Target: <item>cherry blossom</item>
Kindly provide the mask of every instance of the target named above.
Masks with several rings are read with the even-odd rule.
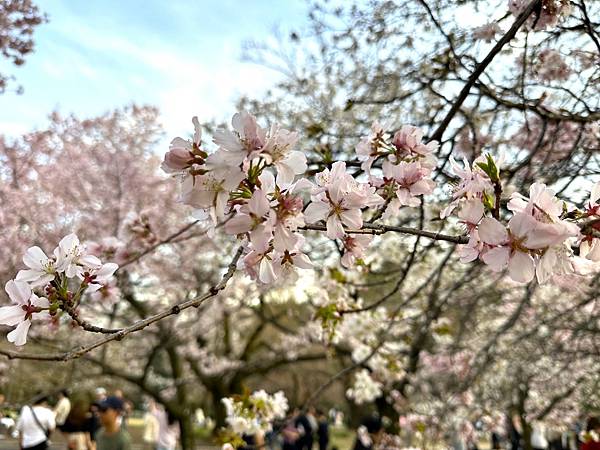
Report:
[[[0,323],[6,325],[12,326],[16,325],[16,328],[7,335],[8,341],[13,343],[18,346],[26,345],[26,340],[33,318],[45,318],[48,316],[47,311],[50,305],[47,299],[43,297],[39,297],[33,293],[30,286],[26,282],[10,280],[5,286],[5,290],[14,305],[0,307]]]
[[[379,382],[372,379],[368,370],[364,369],[355,373],[355,381],[352,388],[347,390],[346,395],[350,398],[357,404],[361,404],[370,402],[382,395],[382,384]]]
[[[72,278],[76,276],[81,277],[86,269],[100,269],[102,265],[101,261],[95,256],[87,253],[85,248],[79,241],[78,237],[74,234],[70,234],[62,238],[54,252],[56,259],[56,271],[65,273],[68,278]]]
[[[538,77],[544,81],[553,81],[551,80],[563,81],[568,79],[572,72],[570,68],[566,63],[559,52],[553,49],[544,49],[538,54],[539,61],[536,67]]]
[[[356,147],[356,153],[360,161],[364,161],[361,167],[366,171],[369,171],[373,162],[382,154],[379,150],[385,150],[390,147],[387,142],[390,137],[386,130],[388,128],[383,126],[378,122],[374,122],[371,127],[371,133],[362,139]]]
[[[86,288],[86,292],[89,293],[95,292],[105,286],[107,286],[112,279],[113,275],[119,266],[115,263],[107,263],[102,265],[96,269],[92,269],[88,271],[83,273],[83,280],[87,286]]]
[[[342,265],[347,268],[354,266],[356,260],[364,258],[366,250],[372,241],[372,236],[366,235],[348,235],[343,238],[344,253],[341,259]]]
[[[411,162],[406,162],[402,161],[398,164],[393,164],[389,161],[385,161],[382,168],[384,177],[383,183],[374,185],[381,187],[382,185],[389,186],[393,195],[384,215],[384,217],[392,217],[397,215],[401,206],[418,206],[420,202],[418,198],[419,196],[431,194],[435,186],[435,182],[430,177],[431,170],[422,166],[419,161]]]
[[[23,258],[23,262],[29,269],[25,270],[21,270],[17,273],[16,280],[30,283],[33,287],[38,286],[42,286],[54,279],[56,271],[55,259],[48,257],[39,247],[36,246],[29,248]]]
[[[482,40],[488,43],[493,42],[495,39],[497,34],[500,34],[502,31],[498,24],[495,22],[491,22],[486,24],[479,27],[473,29],[472,34],[473,32],[473,38],[477,40]]]
[[[234,162],[246,168],[251,160],[259,156],[263,158],[267,165],[273,165],[277,170],[281,183],[291,183],[296,175],[304,173],[306,169],[306,156],[301,152],[292,150],[298,139],[298,134],[281,128],[275,123],[268,131],[258,125],[255,117],[243,111],[234,115],[232,121],[233,131],[225,129],[220,129],[215,132],[213,142],[231,154]]]
[[[274,419],[283,419],[289,407],[287,399],[282,391],[277,392],[272,395],[263,390],[259,390],[245,396],[234,398],[227,397],[222,399],[227,414],[226,421],[234,433],[251,435],[261,432],[265,432],[271,430],[271,425]]]
[[[535,30],[543,30],[548,27],[552,27],[556,25],[561,17],[568,16],[571,11],[570,3],[569,0],[543,0],[540,11],[535,13],[528,19],[527,23],[529,27]],[[510,12],[516,16],[520,14],[530,3],[526,0],[509,0],[508,4]]]
[[[332,239],[344,237],[344,226],[355,229],[360,229],[363,222],[361,208],[366,206],[371,207],[382,203],[383,199],[375,193],[375,188],[359,184],[346,171],[346,166],[344,162],[339,161],[333,164],[331,174],[327,169],[316,176],[319,187],[314,189],[311,198],[311,202],[305,211],[305,220],[309,223],[314,223],[324,219],[327,225],[327,236]]]
[[[182,184],[181,202],[191,206],[206,214],[204,217],[209,217],[215,224],[224,218],[231,191],[237,188],[239,184],[244,178],[244,174],[240,170],[235,170],[231,173],[219,176],[214,172],[209,172],[205,174],[194,177],[187,177]]]
[[[423,132],[420,128],[410,125],[403,125],[401,129],[394,134],[392,142],[396,150],[394,154],[396,161],[399,161],[407,157],[411,158],[426,157],[426,161],[428,161],[430,166],[435,166],[435,160],[431,158],[431,154],[438,148],[439,143],[435,141],[432,141],[427,144],[423,143]]]
[[[494,188],[492,182],[487,174],[477,164],[482,163],[486,160],[483,156],[476,159],[471,167],[466,157],[463,157],[463,165],[462,167],[450,156],[450,164],[453,172],[459,179],[458,183],[453,191],[452,200],[440,213],[440,217],[443,219],[449,216],[460,203],[464,199],[477,199],[481,202],[485,195],[492,199],[494,195]]]
[[[177,137],[171,141],[169,150],[165,155],[164,160],[160,168],[167,173],[179,173],[189,169],[193,169],[195,165],[202,165],[207,155],[200,150],[201,140],[201,128],[197,117],[195,116],[192,120],[195,129],[193,142]]]

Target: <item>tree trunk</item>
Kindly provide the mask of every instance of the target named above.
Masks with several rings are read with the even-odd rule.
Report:
[[[195,447],[195,440],[194,419],[192,414],[185,414],[177,418],[180,428],[181,434],[180,438],[182,450],[193,450]]]

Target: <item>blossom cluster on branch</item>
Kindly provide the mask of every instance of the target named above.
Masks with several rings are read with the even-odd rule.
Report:
[[[8,340],[18,346],[24,345],[33,320],[58,320],[59,309],[65,311],[75,319],[78,307],[85,293],[92,294],[109,284],[114,273],[119,266],[114,263],[102,263],[100,259],[88,253],[75,234],[69,234],[62,239],[54,250],[51,256],[47,256],[42,249],[36,246],[29,248],[23,257],[23,262],[28,268],[18,272],[16,278],[6,283],[5,289],[13,305],[0,307],[0,324],[17,327],[7,335]]]
[[[271,430],[273,420],[285,418],[286,412],[288,409],[288,402],[282,390],[272,395],[263,390],[259,390],[252,393],[232,398],[230,397],[223,398],[222,401],[225,406],[227,416],[226,421],[234,433],[251,435],[261,432],[265,432]]]
[[[245,111],[233,116],[233,130],[219,130],[213,138],[219,149],[210,154],[202,148],[200,124],[194,117],[195,132],[193,141],[175,138],[163,162],[163,169],[178,176],[181,182],[183,202],[199,209],[194,216],[210,221],[213,226],[223,222],[226,234],[238,236],[246,241],[245,270],[251,278],[267,285],[294,273],[296,268],[309,269],[313,265],[302,248],[306,240],[298,231],[313,224],[324,223],[326,237],[339,240],[343,252],[341,262],[347,268],[363,258],[372,237],[360,235],[365,218],[386,221],[398,217],[401,207],[418,207],[424,196],[433,195],[436,184],[431,175],[437,163],[433,153],[438,147],[437,141],[425,142],[422,130],[409,125],[402,126],[393,136],[379,123],[373,124],[370,135],[361,140],[355,149],[362,171],[350,172],[344,161],[338,161],[314,176],[314,182],[302,177],[307,167],[305,155],[292,148],[298,139],[297,134],[273,125],[268,131],[257,124],[256,118]],[[509,277],[524,284],[536,277],[541,284],[556,276],[589,273],[598,260],[597,221],[585,227],[578,222],[598,216],[598,184],[594,188],[586,211],[570,208],[542,183],[532,184],[528,198],[516,192],[511,195],[505,208],[513,215],[506,221],[502,201],[503,188],[499,167],[503,161],[488,155],[478,157],[471,165],[465,158],[462,166],[450,157],[451,168],[458,180],[449,203],[440,213],[443,220],[455,213],[466,229],[469,242],[459,248],[462,262],[470,262],[479,259],[494,271],[508,270]],[[572,249],[582,243],[580,256]]]

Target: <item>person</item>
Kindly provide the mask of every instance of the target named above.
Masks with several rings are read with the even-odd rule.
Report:
[[[91,437],[94,426],[94,418],[90,410],[88,402],[82,399],[73,402],[71,410],[64,423],[60,429],[65,435],[67,442],[67,448],[70,450],[88,450],[94,447]]]
[[[286,420],[281,431],[283,441],[282,446],[282,450],[295,450],[297,447],[297,442],[300,438],[300,434],[297,429],[295,425],[295,419],[293,415],[291,415]]]
[[[19,433],[19,445],[22,450],[46,450],[48,447],[48,439],[51,433],[55,428],[55,419],[54,412],[47,407],[47,396],[38,396],[31,406],[27,405],[22,408],[17,423],[16,428]]]
[[[545,426],[542,422],[536,421],[532,425],[532,429],[531,436],[530,440],[532,449],[535,450],[548,450],[548,441],[546,437],[546,433]]]
[[[126,399],[122,390],[117,388],[114,392],[113,396],[120,399],[123,403],[123,409],[119,417],[119,423],[122,428],[126,429],[127,425],[127,421],[132,409],[131,403]]]
[[[375,448],[381,437],[383,430],[383,424],[380,417],[376,416],[371,416],[362,421],[362,425],[358,427],[355,443],[353,449],[356,450],[371,450]]]
[[[68,394],[67,390],[61,390],[59,393],[59,399],[54,409],[55,419],[56,425],[58,429],[61,429],[67,418],[70,412],[71,408],[71,403]]]
[[[520,418],[515,412],[513,415],[507,415],[507,431],[508,437],[510,444],[509,450],[520,450],[521,446],[521,439]]]
[[[327,417],[325,413],[321,410],[317,410],[316,415],[317,413],[317,419],[318,423],[317,428],[317,434],[319,446],[319,450],[326,450],[329,442],[329,425]]]
[[[155,450],[158,437],[159,424],[157,418],[155,414],[157,409],[156,404],[153,399],[149,399],[146,403],[145,408],[146,410],[144,416],[144,427],[143,436],[144,446],[145,450]]]
[[[122,399],[114,396],[110,396],[98,404],[100,420],[102,427],[96,436],[96,446],[97,450],[131,450],[131,440],[129,434],[121,426],[119,418],[123,411],[124,405]]]
[[[586,430],[583,434],[582,438],[581,450],[600,450],[600,418],[593,416],[588,418],[587,423]]]
[[[178,424],[173,416],[161,406],[157,406],[154,413],[158,423],[158,432],[156,450],[175,450],[180,432]]]
[[[99,402],[97,403],[104,401],[107,397],[107,392],[105,388],[101,387],[97,387],[95,390],[95,394],[96,402]]]
[[[295,414],[296,419],[294,424],[300,435],[296,442],[296,450],[311,450],[313,442],[313,429],[309,420],[308,415],[296,409]]]

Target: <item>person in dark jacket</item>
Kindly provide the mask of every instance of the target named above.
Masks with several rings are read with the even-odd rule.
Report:
[[[317,410],[316,414],[318,423],[317,432],[318,441],[319,445],[319,450],[326,450],[329,442],[329,427],[327,415],[321,410]]]
[[[296,412],[294,424],[299,434],[299,438],[296,442],[296,450],[312,450],[313,440],[313,433],[314,431],[307,416],[304,412],[298,411]]]

